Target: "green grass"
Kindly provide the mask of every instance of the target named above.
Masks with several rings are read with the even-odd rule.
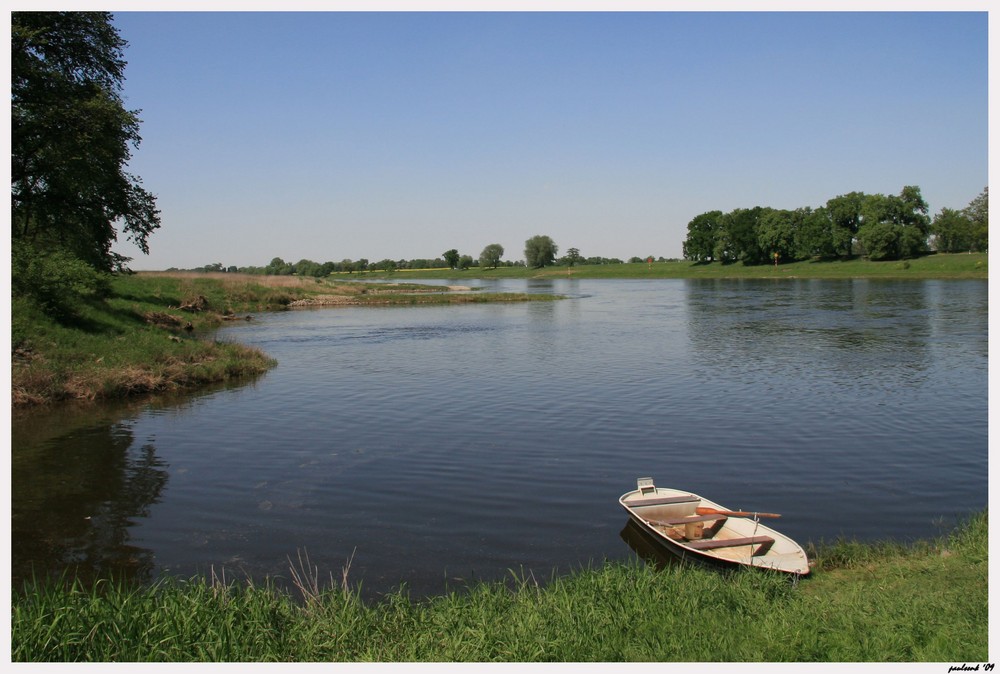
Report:
[[[988,660],[987,515],[982,512],[948,537],[912,546],[840,543],[821,551],[813,576],[793,584],[785,577],[750,570],[727,574],[681,565],[659,571],[640,563],[611,563],[559,577],[542,586],[526,575],[512,575],[511,582],[486,584],[422,601],[411,601],[403,589],[374,604],[363,603],[344,581],[324,590],[316,583],[319,573],[299,562],[301,597],[295,598],[268,585],[221,583],[217,579],[167,580],[143,589],[105,581],[90,587],[44,582],[14,592],[12,600],[12,660],[17,661],[176,661],[459,662],[624,661],[728,662],[972,662]]]
[[[503,267],[495,269],[443,270],[407,270],[387,274],[383,272],[367,272],[368,277],[403,279],[438,278],[659,278],[756,279],[849,279],[854,278],[899,279],[986,279],[988,275],[988,255],[984,253],[970,254],[933,254],[910,260],[877,262],[856,258],[846,260],[806,261],[777,265],[746,266],[741,263],[726,264],[716,263],[700,264],[684,261],[575,266],[571,269],[562,265],[535,269],[520,267]]]
[[[274,366],[275,361],[257,349],[213,339],[213,331],[229,320],[245,320],[249,314],[285,309],[298,300],[334,298],[336,304],[367,305],[454,304],[476,302],[547,301],[554,296],[519,293],[448,293],[446,288],[424,284],[346,283],[295,277],[257,277],[235,274],[154,273],[115,277],[109,298],[79,298],[68,315],[54,317],[23,297],[12,297],[12,402],[15,407],[26,407],[66,400],[96,400],[191,389],[202,385],[256,376]]]
[[[78,302],[72,316],[55,318],[20,297],[12,300],[12,401],[15,406],[27,406],[71,399],[84,400],[119,398],[131,395],[191,388],[208,383],[256,375],[272,367],[275,362],[258,350],[241,345],[202,338],[205,329],[216,326],[222,321],[218,313],[189,314],[178,309],[180,289],[174,288],[174,293],[142,287],[131,279],[122,279],[115,283],[114,294],[109,299]]]

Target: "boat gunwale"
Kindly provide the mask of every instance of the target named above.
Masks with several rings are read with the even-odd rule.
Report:
[[[776,571],[793,575],[804,576],[810,573],[808,557],[800,544],[790,537],[756,520],[754,527],[756,534],[773,537],[775,545],[780,541],[785,544],[777,547],[791,547],[792,551],[776,552],[774,544],[765,554],[758,556],[751,555],[747,560],[731,559],[721,555],[715,550],[701,550],[687,545],[685,541],[673,539],[658,529],[648,520],[638,513],[634,506],[643,504],[630,504],[630,497],[642,495],[643,491],[638,488],[625,493],[619,499],[619,503],[626,511],[631,519],[663,546],[683,558],[689,555],[697,560],[727,567],[737,567],[741,566]],[[651,499],[675,496],[692,496],[697,506],[725,510],[729,509],[692,492],[653,486],[653,493],[648,495]],[[793,559],[799,556],[803,559],[801,563]],[[676,505],[693,502],[686,500]]]

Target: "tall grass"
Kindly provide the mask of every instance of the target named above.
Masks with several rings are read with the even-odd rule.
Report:
[[[226,583],[218,578],[184,581],[167,579],[142,590],[104,581],[91,587],[40,582],[15,593],[12,604],[12,659],[16,661],[145,661],[535,662],[618,661],[737,662],[971,662],[988,660],[986,513],[972,519],[952,536],[917,546],[849,546],[830,550],[812,577],[793,584],[788,578],[749,570],[727,574],[681,565],[659,571],[638,562],[605,564],[539,583],[529,574],[512,574],[509,582],[482,584],[424,601],[411,601],[403,588],[376,604],[365,604],[346,583],[347,563],[340,581],[321,589],[318,568],[302,555],[290,561],[302,597],[296,599],[268,585]]]

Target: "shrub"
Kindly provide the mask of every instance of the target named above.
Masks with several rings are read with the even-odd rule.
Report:
[[[81,301],[107,297],[110,292],[110,275],[97,270],[67,251],[59,249],[45,251],[23,241],[13,241],[11,253],[11,271],[12,297],[32,301],[48,314],[58,317],[66,317],[75,313],[74,306]]]

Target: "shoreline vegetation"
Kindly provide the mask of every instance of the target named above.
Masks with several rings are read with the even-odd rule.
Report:
[[[53,313],[21,296],[14,296],[12,304],[12,408],[23,409],[64,401],[94,401],[192,389],[212,383],[258,376],[277,363],[259,349],[211,338],[215,330],[231,321],[252,320],[255,313],[318,306],[401,306],[495,302],[550,301],[560,298],[545,294],[475,292],[465,287],[402,283],[370,283],[295,277],[171,272],[114,276],[105,297],[80,296],[71,302],[69,311]]]
[[[701,263],[679,260],[590,265],[531,267],[519,266],[502,266],[495,268],[474,267],[466,269],[398,269],[394,271],[374,270],[357,273],[336,272],[330,278],[382,278],[399,280],[426,279],[554,278],[701,279],[884,279],[915,280],[948,279],[988,279],[988,253],[935,253],[904,260],[886,261],[872,261],[859,257],[791,262],[777,264],[745,265],[738,262],[723,264],[719,262]]]
[[[358,306],[399,306],[501,302],[548,301],[562,298],[547,294],[482,292],[462,285],[438,286],[416,283],[422,279],[560,278],[611,279],[914,279],[988,279],[988,256],[984,253],[930,254],[905,261],[873,262],[859,258],[756,266],[673,261],[532,268],[520,266],[491,268],[406,270],[335,273],[325,277],[182,271],[146,272],[114,276],[102,298],[86,294],[59,300],[69,308],[55,313],[16,293],[12,299],[12,407],[17,410],[69,400],[88,401],[188,390],[208,384],[258,376],[276,364],[261,350],[204,337],[231,320],[251,320],[254,313],[309,307]]]
[[[186,580],[168,578],[142,586],[107,580],[90,585],[51,579],[31,582],[12,592],[12,661],[55,662],[631,662],[979,662],[988,661],[988,516],[983,511],[940,538],[911,544],[839,542],[809,552],[815,561],[812,575],[793,584],[786,576],[746,569],[727,573],[677,563],[658,569],[637,559],[583,568],[541,584],[530,574],[512,572],[507,582],[481,583],[422,600],[412,600],[403,587],[375,602],[364,602],[348,582],[350,562],[326,580],[305,554],[290,562],[288,591],[271,582],[227,581],[224,574]]]

